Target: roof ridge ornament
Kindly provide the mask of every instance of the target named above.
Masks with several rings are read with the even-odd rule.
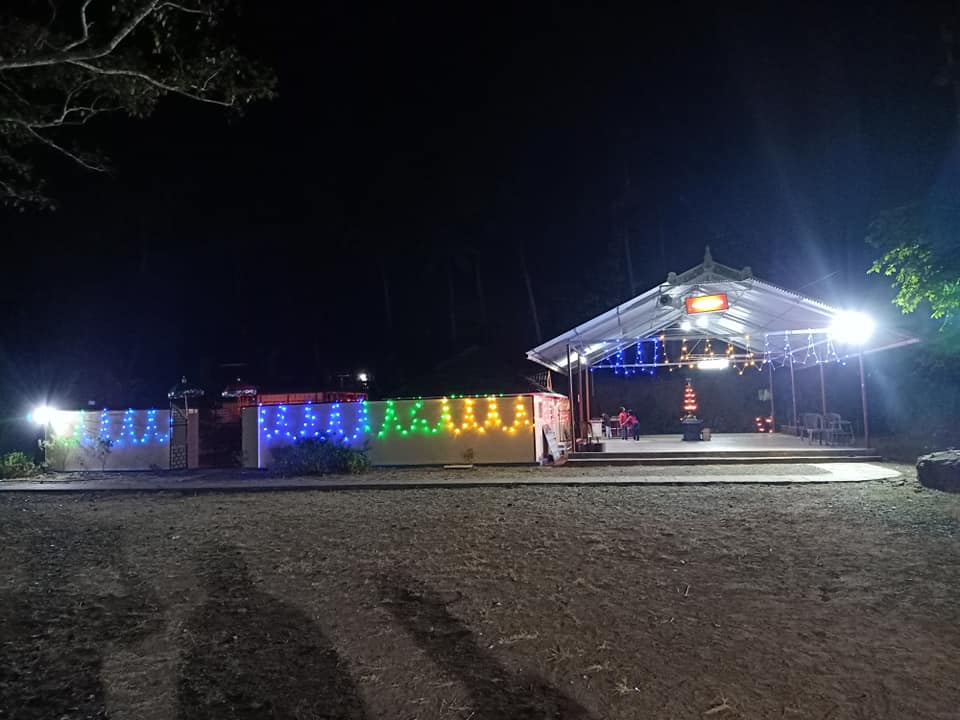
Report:
[[[703,262],[692,268],[682,273],[669,272],[665,284],[669,286],[699,282],[722,282],[751,280],[753,276],[751,268],[747,266],[740,270],[734,268],[715,261],[708,245],[706,245]]]

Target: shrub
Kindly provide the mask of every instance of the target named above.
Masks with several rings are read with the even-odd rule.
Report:
[[[72,449],[78,446],[78,443],[73,437],[54,437],[54,438],[40,441],[40,446],[44,451],[44,455],[47,467],[57,470],[62,471],[66,469],[67,460]]]
[[[0,478],[5,479],[27,477],[35,475],[40,472],[40,468],[24,453],[19,451],[14,451],[0,456]]]
[[[301,440],[291,445],[277,448],[273,450],[274,469],[284,474],[297,475],[356,474],[366,471],[371,466],[365,450],[352,447],[342,440],[324,437]]]

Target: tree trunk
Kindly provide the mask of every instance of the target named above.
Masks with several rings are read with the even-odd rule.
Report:
[[[542,343],[542,334],[531,279],[526,265],[523,244],[519,243],[518,250],[521,270],[525,284],[526,289],[536,338],[538,344]]]
[[[661,266],[664,277],[671,270],[667,266],[665,243],[664,228],[663,223],[662,208],[658,206],[658,230],[659,250]]]
[[[955,106],[955,117],[957,126],[956,129],[960,133],[960,79],[953,82],[953,91]]]
[[[960,51],[960,5],[955,4],[950,8],[944,7],[944,12],[953,11],[949,18],[944,17],[942,21],[940,31],[944,62],[946,66],[946,77],[950,83],[954,104],[954,116],[956,125],[955,130],[960,132],[960,75],[958,75],[958,51]]]
[[[480,260],[479,255],[474,255],[474,275],[475,285],[478,303],[478,311],[482,338],[486,340],[488,332],[487,310],[482,280]]]
[[[378,259],[378,266],[380,274],[382,286],[384,302],[384,317],[386,329],[386,333],[389,340],[393,339],[393,317],[388,275],[382,259]]]
[[[457,346],[457,326],[455,300],[455,293],[453,273],[453,262],[449,259],[447,270],[449,297],[449,313],[451,340],[453,346]]]
[[[627,278],[629,285],[629,294],[632,299],[636,294],[636,286],[633,269],[632,256],[630,245],[630,237],[629,224],[625,219],[623,227],[623,239],[627,273]]]

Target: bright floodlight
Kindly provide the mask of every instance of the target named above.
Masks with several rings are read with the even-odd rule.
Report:
[[[871,337],[874,329],[874,322],[869,316],[860,312],[849,311],[838,314],[834,319],[829,329],[831,337],[839,341],[858,345],[862,344]]]
[[[726,357],[720,357],[716,358],[712,358],[701,360],[697,364],[699,369],[708,370],[719,370],[729,367],[729,359]]]
[[[368,374],[365,372],[360,372],[357,376],[358,381],[362,383],[367,383],[369,378]]]
[[[684,319],[680,324],[680,326],[681,330],[688,331],[690,330],[692,326],[690,322],[691,321]]]
[[[35,423],[41,425],[48,425],[53,420],[56,410],[48,406],[44,405],[36,408],[30,413],[30,419]]]

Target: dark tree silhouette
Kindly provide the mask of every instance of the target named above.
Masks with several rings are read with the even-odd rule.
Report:
[[[87,147],[79,131],[102,115],[119,112],[138,119],[151,115],[162,97],[172,95],[237,111],[254,99],[270,97],[275,81],[271,71],[245,57],[228,39],[223,27],[230,0],[111,0],[50,0],[46,3],[22,1],[5,2],[0,12],[0,160],[0,198],[12,203],[47,202],[42,175],[36,168],[37,148],[42,148],[88,170],[102,172],[108,168],[104,155]]]

